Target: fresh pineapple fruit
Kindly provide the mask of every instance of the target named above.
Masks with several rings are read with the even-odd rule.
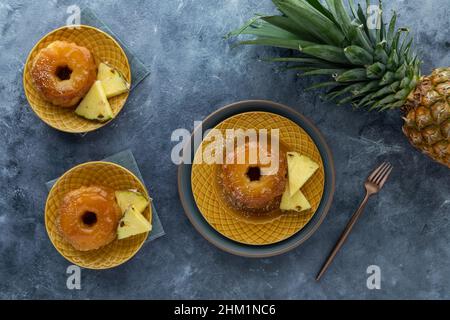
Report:
[[[289,69],[299,70],[302,76],[328,76],[327,81],[316,84],[311,88],[330,88],[324,97],[340,104],[350,104],[355,108],[366,108],[374,110],[402,109],[405,121],[403,131],[413,145],[436,161],[450,168],[450,67],[435,69],[431,76],[421,77],[420,69],[421,61],[412,50],[412,39],[407,28],[397,28],[395,12],[389,24],[385,24],[382,14],[374,22],[373,9],[369,0],[365,11],[361,5],[355,6],[353,1],[349,0],[347,8],[342,0],[327,0],[322,2],[315,0],[272,0],[282,15],[268,16],[258,15],[236,31],[230,32],[229,36],[236,36],[240,34],[253,35],[257,38],[238,42],[243,45],[264,45],[291,49],[291,55],[269,60],[293,64]],[[379,1],[379,13],[383,10],[381,1]]]
[[[105,93],[102,85],[100,81],[96,81],[87,94],[76,109],[75,113],[80,116],[90,120],[96,120],[102,122],[104,122],[114,118],[114,115]]]
[[[309,158],[296,152],[287,152],[288,174],[288,183],[286,184],[286,188],[282,196],[280,205],[280,209],[284,211],[293,211],[302,212],[311,209],[311,205],[305,196],[301,191],[300,188],[304,186],[307,181],[312,177],[319,167],[319,165]]]
[[[290,196],[293,197],[313,175],[319,167],[319,165],[309,158],[300,154],[296,152],[287,152],[288,174],[288,181],[290,193]]]
[[[129,206],[126,210],[123,217],[120,221],[117,231],[119,240],[143,233],[150,232],[152,228],[150,222],[146,220],[144,216],[133,206]]]
[[[123,217],[120,222],[117,230],[118,234],[118,239],[123,239],[142,233],[151,231],[151,225],[142,214],[149,204],[149,202],[145,196],[137,191],[129,190],[122,191],[116,191],[115,194],[116,200],[123,214]]]
[[[97,76],[97,80],[101,81],[104,90],[107,98],[111,98],[129,91],[130,89],[130,85],[125,79],[125,78],[120,71],[104,63],[100,63]]]
[[[450,68],[435,69],[430,77],[422,77],[416,89],[409,95],[403,110],[406,115],[404,118],[405,122],[403,127],[403,131],[410,141],[412,145],[437,161],[450,166]]]
[[[291,211],[302,212],[311,209],[311,206],[309,202],[302,192],[298,189],[292,196],[289,187],[290,186],[287,186],[285,192],[283,193],[280,205],[280,209],[284,211]]]
[[[133,206],[138,212],[142,213],[146,208],[149,204],[149,202],[146,198],[145,196],[138,192],[129,190],[124,190],[126,191],[116,191],[115,194],[116,200],[118,204],[122,211],[123,212],[124,212],[131,206]]]

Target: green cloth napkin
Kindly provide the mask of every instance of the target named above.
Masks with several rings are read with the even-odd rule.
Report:
[[[81,12],[81,22],[83,25],[87,25],[95,27],[109,34],[115,38],[115,39],[121,46],[125,52],[129,61],[130,66],[131,70],[132,78],[131,85],[132,83],[131,91],[150,74],[149,70],[137,57],[115,34],[103,21],[99,19],[96,15],[89,7],[84,7]]]
[[[126,168],[136,175],[144,184],[143,179],[135,159],[131,151],[132,150],[125,150],[104,159],[102,161],[112,162],[122,166]],[[162,225],[155,207],[152,200],[152,230],[147,239],[146,243],[154,240],[166,234]],[[46,186],[49,192],[58,179],[54,179],[46,183]]]

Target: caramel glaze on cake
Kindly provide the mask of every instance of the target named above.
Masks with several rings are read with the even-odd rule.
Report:
[[[219,178],[226,200],[237,210],[250,214],[259,214],[266,213],[278,208],[286,185],[287,177],[287,163],[285,152],[279,150],[273,151],[270,144],[263,148],[258,142],[249,141],[239,146],[235,145],[235,149],[225,155],[225,163],[221,167],[221,172]],[[261,154],[270,159],[269,163],[262,161]],[[251,163],[251,154],[255,155],[257,159]],[[238,163],[240,159],[245,159],[245,163]],[[272,161],[277,161],[274,166]]]

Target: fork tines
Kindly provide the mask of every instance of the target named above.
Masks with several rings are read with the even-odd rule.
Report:
[[[384,184],[393,170],[393,166],[388,162],[384,162],[369,176],[368,181],[369,181],[377,185],[381,188]]]

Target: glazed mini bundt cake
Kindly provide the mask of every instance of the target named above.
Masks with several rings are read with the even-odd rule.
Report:
[[[58,224],[61,235],[77,250],[84,251],[95,250],[107,245],[116,239],[118,223],[122,216],[122,212],[115,199],[115,195],[114,190],[105,187],[97,186],[92,186],[88,187],[82,187],[68,193],[63,199],[59,211]]]
[[[96,64],[93,56],[88,49],[66,41],[54,41],[45,48],[41,49],[33,61],[31,72],[32,81],[35,87],[44,99],[57,106],[64,107],[74,107],[84,97],[96,80],[97,70]]]
[[[273,151],[270,144],[264,147],[257,142],[250,141],[240,145],[235,145],[234,150],[226,154],[225,159],[225,164],[222,165],[221,180],[225,196],[229,203],[236,209],[250,213],[262,213],[271,211],[279,207],[281,196],[284,192],[287,179],[287,162],[285,154],[279,150]],[[261,155],[270,160],[268,164],[261,159]],[[245,161],[238,161],[245,159]]]

